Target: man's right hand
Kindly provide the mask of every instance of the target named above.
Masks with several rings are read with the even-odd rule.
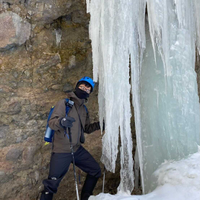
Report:
[[[63,118],[62,118],[60,122],[61,126],[65,127],[66,128],[70,128],[74,125],[71,123],[75,122],[75,119],[71,117],[67,116]]]

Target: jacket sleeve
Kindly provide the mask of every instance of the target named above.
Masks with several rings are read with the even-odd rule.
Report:
[[[100,123],[98,122],[90,123],[90,120],[88,112],[87,114],[86,121],[84,129],[84,132],[89,134],[95,131],[100,129]]]
[[[65,107],[65,100],[61,100],[56,104],[50,119],[49,122],[49,127],[53,130],[57,131],[60,130],[64,130],[62,126],[60,124],[60,120],[64,117],[65,117],[66,108]]]

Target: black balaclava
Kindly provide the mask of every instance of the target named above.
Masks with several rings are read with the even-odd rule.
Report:
[[[75,92],[74,92],[76,96],[80,99],[86,99],[90,96],[89,95],[86,91],[81,90],[79,87],[80,84],[77,84],[75,90]]]

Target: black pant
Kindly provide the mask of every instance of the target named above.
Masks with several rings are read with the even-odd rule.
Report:
[[[45,192],[56,193],[60,182],[64,176],[67,172],[69,168],[70,163],[72,163],[72,157],[71,153],[52,153],[51,158],[50,165],[50,169],[48,179],[45,179],[43,182],[45,188]],[[75,165],[85,172],[89,175],[98,179],[101,175],[101,170],[99,165],[87,150],[85,150],[81,145],[78,150],[74,153],[75,161]]]

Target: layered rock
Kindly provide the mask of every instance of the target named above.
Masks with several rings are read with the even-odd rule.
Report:
[[[0,145],[1,149],[0,162],[0,199],[13,200],[29,200],[36,199],[40,191],[43,189],[42,180],[48,176],[49,165],[51,150],[51,145],[45,146],[43,140],[48,113],[50,108],[59,100],[66,97],[65,91],[72,91],[76,83],[83,75],[92,76],[91,49],[88,31],[89,16],[85,13],[85,2],[73,0],[63,1],[27,1],[7,0],[0,4]],[[63,195],[71,195],[71,199],[75,198],[74,178],[72,170],[69,170],[67,177],[61,184],[59,191],[55,198],[58,199]],[[98,120],[97,101],[97,87],[87,106],[89,111],[92,110],[91,115],[91,120]],[[97,160],[100,160],[101,151],[95,151],[93,145],[89,145],[89,151],[93,151]],[[91,137],[99,142],[99,148],[101,148],[101,137],[99,133],[94,133]],[[82,183],[86,174],[81,174]]]
[[[25,43],[29,38],[31,33],[31,24],[25,20],[24,20],[18,15],[13,12],[2,12],[4,13],[0,14],[0,51],[6,50],[11,48],[17,45],[21,45]]]

